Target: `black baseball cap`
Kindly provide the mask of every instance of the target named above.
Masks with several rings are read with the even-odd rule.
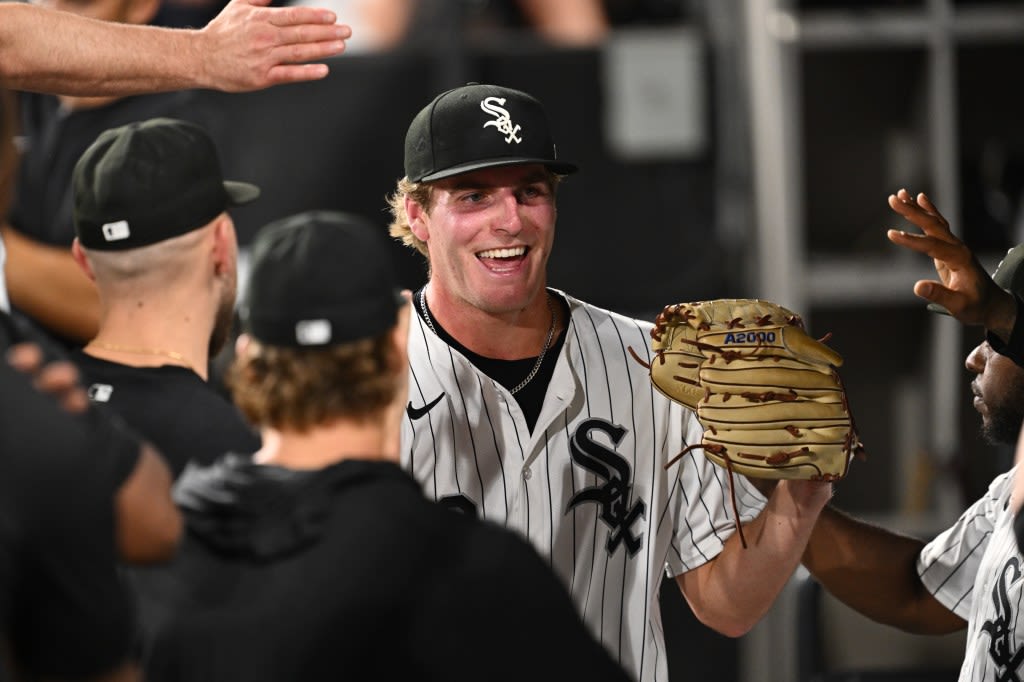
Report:
[[[428,182],[487,167],[542,163],[555,173],[568,174],[578,170],[575,164],[559,160],[544,108],[540,101],[525,92],[495,85],[471,83],[442,93],[416,115],[407,132],[405,142],[405,174],[412,182]]]
[[[336,211],[308,211],[275,221],[260,229],[254,239],[251,251],[251,278],[240,308],[240,316],[244,329],[257,340],[268,345],[295,347],[323,347],[378,336],[396,324],[398,311],[404,302],[389,250],[389,242],[381,229],[360,216]]]
[[[1005,256],[999,263],[992,274],[992,278],[999,287],[1008,291],[1018,297],[1024,299],[1024,255],[1024,244],[1020,244],[1008,250]],[[929,303],[927,307],[930,311],[946,315],[951,315],[945,308],[935,303]]]
[[[220,163],[214,143],[203,128],[191,122],[167,118],[155,118],[107,130],[100,134],[76,163],[73,173],[75,230],[80,243],[88,249],[111,251],[137,248],[190,232],[207,224],[228,207],[247,203],[259,197],[259,187],[248,183],[223,180]]]

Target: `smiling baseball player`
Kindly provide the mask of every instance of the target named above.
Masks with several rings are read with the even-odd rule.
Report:
[[[405,175],[392,198],[391,234],[429,258],[431,275],[428,284],[413,296],[417,314],[410,333],[410,396],[402,437],[402,460],[430,496],[462,513],[476,514],[522,532],[547,559],[568,588],[584,621],[636,680],[666,680],[668,673],[658,594],[663,576],[673,576],[699,619],[732,637],[744,633],[764,614],[796,566],[816,516],[831,494],[830,483],[781,481],[768,502],[738,476],[735,484],[740,519],[747,523],[747,550],[734,535],[727,473],[693,450],[666,470],[665,465],[689,444],[701,442],[702,430],[693,413],[654,390],[646,369],[627,352],[630,347],[650,362],[650,324],[600,309],[546,285],[546,268],[554,237],[556,188],[561,176],[577,170],[557,157],[542,104],[526,93],[498,86],[473,84],[440,94],[415,117],[406,136]]]

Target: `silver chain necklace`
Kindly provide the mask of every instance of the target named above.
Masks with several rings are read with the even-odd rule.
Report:
[[[551,345],[555,331],[556,319],[554,305],[550,296],[545,292],[546,300],[549,311],[551,315],[551,322],[543,348],[534,365],[528,375],[516,386],[509,391],[513,395],[529,384],[539,371],[543,363],[545,356]],[[431,315],[427,306],[424,287],[420,290],[419,301],[424,314],[425,321],[430,329],[436,336],[440,336],[435,327]]]

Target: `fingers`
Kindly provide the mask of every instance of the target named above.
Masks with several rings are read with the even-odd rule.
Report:
[[[268,84],[273,85],[318,80],[327,76],[329,70],[326,64],[304,64],[302,65],[283,65],[272,67],[267,75]]]
[[[951,232],[948,222],[937,210],[924,193],[920,193],[915,200],[905,189],[901,189],[895,194],[889,196],[888,203],[894,211],[913,224],[930,236],[953,242],[960,242]]]
[[[334,37],[344,39],[351,37],[351,29],[346,25],[336,25],[337,17],[333,11],[327,9],[298,6],[288,6],[290,7],[271,8],[270,23],[275,26],[282,27],[309,25],[330,25],[339,30]],[[264,4],[270,0],[259,0]]]
[[[37,390],[52,396],[57,399],[65,410],[74,413],[80,413],[87,409],[89,403],[87,395],[79,384],[79,376],[77,370],[72,363],[65,361],[55,361],[44,364],[44,354],[36,344],[23,343],[13,346],[7,353],[8,362],[13,367],[31,377]]]
[[[12,346],[7,353],[7,359],[10,365],[16,369],[28,375],[33,375],[40,369],[43,359],[43,353],[39,346],[29,343],[23,343]]]

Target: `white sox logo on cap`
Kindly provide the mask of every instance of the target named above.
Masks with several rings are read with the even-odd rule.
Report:
[[[483,127],[493,126],[501,133],[505,135],[505,142],[510,144],[514,142],[518,143],[522,142],[522,138],[518,136],[521,126],[512,124],[509,112],[501,105],[505,105],[506,99],[493,96],[482,99],[480,105],[481,109],[487,113],[495,117],[495,120],[484,122]]]

